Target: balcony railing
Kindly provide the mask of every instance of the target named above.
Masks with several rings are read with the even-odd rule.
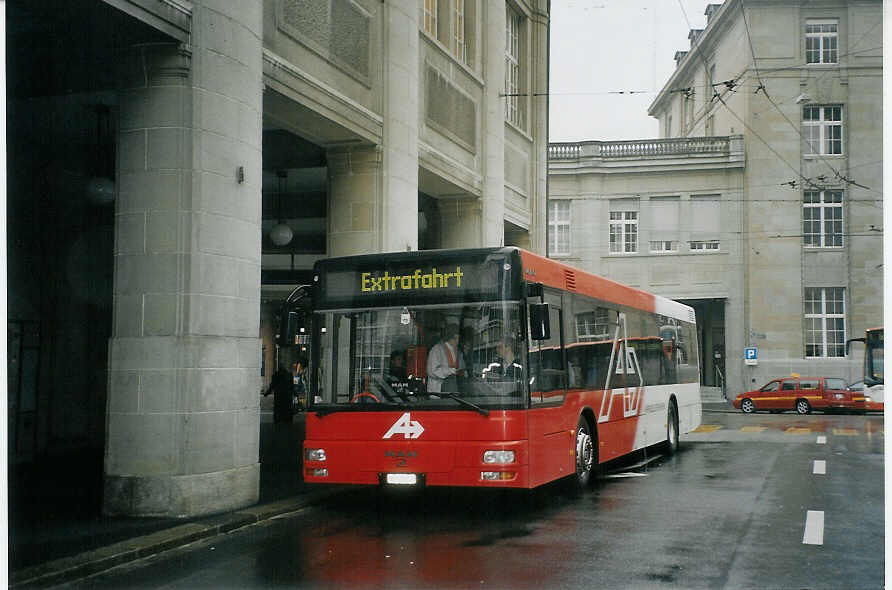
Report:
[[[730,150],[730,138],[726,136],[720,137],[702,137],[638,140],[609,142],[595,141],[568,143],[553,143],[548,146],[548,160],[574,160],[586,157],[601,158],[627,158],[678,155],[703,154],[728,154]]]

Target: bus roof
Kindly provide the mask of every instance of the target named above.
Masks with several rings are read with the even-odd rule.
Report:
[[[324,259],[317,262],[314,268],[315,281],[322,281],[323,297],[325,304],[333,304],[340,299],[337,285],[325,281],[320,275],[350,271],[391,268],[412,268],[422,261],[429,266],[439,268],[441,272],[457,261],[465,261],[469,264],[484,264],[493,260],[522,266],[520,273],[510,273],[515,277],[509,285],[501,285],[505,295],[522,297],[523,291],[520,279],[587,296],[608,302],[666,316],[690,323],[696,323],[694,311],[690,307],[672,300],[625,285],[604,277],[590,273],[516,247],[494,247],[489,248],[425,250],[357,255]],[[350,284],[356,285],[356,277],[351,277]],[[443,296],[447,293],[443,291],[437,295]]]
[[[625,285],[615,281],[524,250],[519,249],[524,267],[525,280],[539,282],[545,285],[589,296],[609,302],[630,307],[696,324],[695,310],[688,306],[667,298]]]

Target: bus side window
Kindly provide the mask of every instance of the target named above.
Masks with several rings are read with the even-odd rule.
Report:
[[[553,403],[562,401],[566,387],[566,373],[563,346],[563,328],[560,304],[556,302],[551,304],[549,309],[551,329],[551,338],[547,340],[530,342],[530,385],[531,397],[533,404],[544,403]]]

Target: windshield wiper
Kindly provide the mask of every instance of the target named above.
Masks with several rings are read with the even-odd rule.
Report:
[[[473,409],[483,415],[488,417],[489,413],[487,409],[481,407],[459,396],[455,393],[441,392],[436,392],[431,395],[436,395],[440,397],[446,397],[455,400],[461,404]]]
[[[362,404],[334,405],[317,409],[311,411],[319,417],[323,417],[329,414],[339,412],[360,411],[358,410],[371,411],[384,408],[389,409],[406,409],[410,407],[408,403],[387,401],[373,404]]]

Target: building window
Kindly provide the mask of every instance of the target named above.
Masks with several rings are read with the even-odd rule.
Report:
[[[638,249],[638,211],[610,211],[609,239],[609,249],[610,253],[637,253]]]
[[[467,48],[465,42],[465,0],[454,0],[453,11],[453,20],[452,24],[453,30],[453,42],[452,47],[455,57],[463,63],[467,63]]]
[[[806,357],[844,357],[846,336],[845,323],[845,289],[841,287],[806,287],[804,294],[806,345]]]
[[[570,255],[570,200],[555,200],[549,202],[548,241],[548,247],[549,255]]]
[[[660,240],[656,241],[650,241],[650,253],[663,253],[678,252],[678,242],[670,240]]]
[[[510,6],[506,6],[506,39],[505,62],[505,115],[507,120],[517,126],[523,128],[524,122],[523,101],[519,95],[522,91],[521,76],[521,40],[522,16]]]
[[[597,307],[594,311],[580,313],[575,315],[577,342],[602,340],[609,338],[609,323],[608,308]]]
[[[843,131],[842,106],[808,106],[803,109],[803,153],[807,155],[837,155],[843,153],[842,133]]]
[[[645,212],[646,216],[643,221],[650,230],[649,235],[649,252],[654,253],[669,253],[678,251],[680,208],[680,199],[677,195],[670,197],[651,197],[645,204]]]
[[[720,240],[697,240],[689,242],[689,247],[691,251],[720,251]]]
[[[438,23],[437,18],[438,0],[424,0],[424,31],[436,38],[438,34]]]
[[[806,25],[806,63],[811,64],[838,64],[838,19],[828,20],[807,20]]]
[[[832,247],[843,247],[843,218],[842,191],[836,191],[805,191],[803,201],[803,238],[805,247],[811,248]]]

